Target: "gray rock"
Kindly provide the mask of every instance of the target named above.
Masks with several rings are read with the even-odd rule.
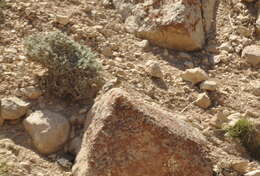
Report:
[[[68,139],[70,130],[70,126],[68,121],[66,118],[59,114],[48,110],[45,110],[41,111],[36,111],[33,113],[23,121],[23,124],[26,130],[32,138],[33,142],[34,145],[39,152],[43,154],[49,154],[58,151]]]

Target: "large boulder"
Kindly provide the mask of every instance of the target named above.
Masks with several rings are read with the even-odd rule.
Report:
[[[115,6],[125,19],[126,28],[128,32],[135,33],[139,37],[144,38],[148,40],[152,43],[164,47],[174,49],[190,51],[197,50],[202,48],[205,42],[205,32],[209,32],[211,28],[214,15],[215,4],[216,0],[203,0],[203,4],[200,0],[173,0],[141,1],[119,0],[114,0],[114,4]]]
[[[164,176],[168,175],[181,176],[212,176],[212,170],[211,164],[207,158],[206,147],[207,143],[199,131],[178,118],[173,114],[164,110],[160,107],[156,105],[149,105],[142,101],[133,93],[131,95],[121,89],[116,88],[109,91],[98,99],[88,114],[85,124],[85,131],[81,148],[72,171],[74,176]]]
[[[69,136],[70,128],[69,122],[66,118],[59,114],[48,110],[44,110],[40,111],[36,111],[26,118],[23,122],[23,124],[26,130],[32,138],[33,143],[36,148],[40,153],[45,154],[49,154],[58,151],[67,140]]]

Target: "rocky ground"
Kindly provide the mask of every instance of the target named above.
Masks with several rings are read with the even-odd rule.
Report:
[[[185,120],[204,134],[209,142],[210,153],[216,175],[242,175],[253,170],[260,169],[260,165],[258,161],[252,159],[237,140],[224,137],[222,130],[217,128],[222,118],[233,118],[245,116],[255,119],[260,118],[260,100],[259,41],[257,37],[257,10],[255,2],[243,3],[238,0],[229,0],[217,1],[216,12],[212,29],[208,35],[207,43],[203,49],[198,51],[184,52],[158,47],[127,32],[123,19],[116,9],[110,7],[109,2],[90,0],[48,1],[50,0],[38,1],[34,0],[22,1],[0,0],[0,8],[3,12],[4,21],[0,13],[0,95],[1,100],[7,97],[18,97],[25,102],[15,103],[25,109],[21,119],[10,118],[4,122],[0,129],[0,175],[6,176],[19,175],[45,176],[50,175],[71,175],[71,169],[77,149],[78,141],[82,134],[84,119],[91,106],[87,103],[65,102],[57,99],[40,89],[38,78],[47,70],[40,65],[27,60],[23,44],[24,38],[32,34],[60,30],[78,42],[88,46],[97,53],[98,58],[103,65],[106,82],[105,87],[100,94],[114,87],[130,89],[139,93],[146,102],[158,104],[169,111],[184,116]],[[68,119],[71,125],[70,132],[66,138],[69,142],[57,153],[48,156],[39,154],[33,144],[31,137],[24,129],[23,120],[34,112],[42,109],[47,109],[62,115],[62,118]],[[245,50],[246,46],[257,45],[256,49]],[[249,59],[255,54],[259,59],[253,57],[253,61]],[[206,80],[203,84],[195,84]]]

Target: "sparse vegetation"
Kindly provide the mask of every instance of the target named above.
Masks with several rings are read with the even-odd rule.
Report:
[[[30,36],[25,41],[25,47],[27,50],[27,54],[29,58],[33,61],[37,62],[48,68],[48,74],[41,78],[41,85],[47,90],[51,93],[56,95],[60,97],[66,97],[71,98],[77,100],[79,99],[90,98],[94,95],[101,86],[103,82],[99,72],[101,68],[100,64],[97,62],[95,54],[88,48],[84,46],[77,43],[61,32],[56,31],[45,34],[42,33]]]
[[[227,129],[228,133],[231,137],[238,138],[239,138],[241,142],[248,151],[252,156],[258,159],[260,159],[259,145],[255,139],[256,132],[255,129],[253,122],[250,121],[250,120],[243,118],[239,120],[238,120],[235,125]]]

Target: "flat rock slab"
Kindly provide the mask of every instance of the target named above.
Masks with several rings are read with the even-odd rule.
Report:
[[[212,166],[210,162],[207,158],[206,149],[206,142],[203,135],[197,130],[178,118],[173,114],[163,110],[158,105],[149,105],[141,100],[120,89],[116,88],[109,91],[99,98],[89,112],[85,126],[85,132],[80,152],[77,156],[73,171],[73,176],[169,176],[212,176]]]

